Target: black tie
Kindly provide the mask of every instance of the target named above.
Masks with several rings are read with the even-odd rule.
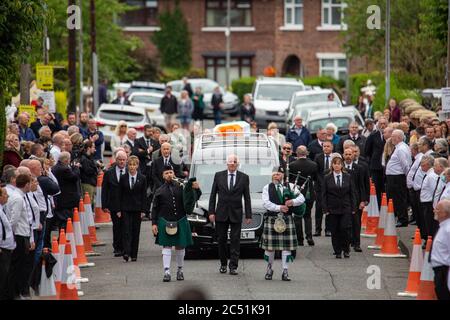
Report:
[[[439,186],[440,178],[438,175],[437,182],[435,188],[433,192],[432,198],[432,202],[434,202],[434,198],[438,187]]]
[[[442,190],[438,199],[440,201],[444,192],[445,191],[447,186],[445,186]]]
[[[135,184],[135,178],[133,177],[131,177],[131,189],[133,189]]]
[[[326,155],[325,169],[329,169],[329,155]]]
[[[2,226],[2,240],[5,241],[6,239],[6,229],[3,222],[2,218],[0,216],[0,223]],[[5,213],[4,209],[2,209],[5,214],[5,218],[6,217],[6,213]]]
[[[150,146],[150,142],[149,139],[146,140],[147,148],[151,147]]]
[[[230,184],[229,189],[230,191],[233,187],[234,183],[234,174],[230,174]]]
[[[339,174],[337,177],[337,184],[340,188],[341,187],[340,176]]]
[[[168,159],[164,159],[165,163],[165,167],[166,166],[170,165],[167,163],[169,162]]]
[[[123,174],[123,169],[120,169],[120,178]]]
[[[30,207],[32,213],[33,221],[34,222],[36,221],[36,217],[32,206],[30,200],[28,196],[28,194],[24,195],[26,196],[26,199]]]
[[[348,164],[347,168],[350,172],[351,170],[351,166],[349,165]]]

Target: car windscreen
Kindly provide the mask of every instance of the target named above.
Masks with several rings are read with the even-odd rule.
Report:
[[[320,119],[309,121],[307,125],[308,128],[311,132],[315,132],[321,128],[325,128],[327,124],[331,122],[332,123],[338,127],[338,129],[347,128],[352,120],[351,118],[345,117],[333,118],[335,117],[329,118]]]
[[[258,193],[262,192],[263,187],[271,181],[271,175],[274,170],[273,165],[267,163],[263,165],[259,164],[241,164],[238,170],[243,172],[249,175],[250,181],[250,193]],[[199,183],[201,189],[203,194],[210,194],[213,183],[215,173],[226,169],[226,164],[195,164],[192,166],[193,174]]]
[[[119,121],[119,120],[123,120],[127,122],[141,122],[145,119],[143,114],[126,111],[118,110],[100,110],[99,115],[100,119]]]
[[[141,103],[152,104],[160,104],[162,98],[160,97],[151,96],[141,95],[136,95],[131,98],[131,102]]]
[[[131,93],[136,92],[147,92],[164,93],[165,91],[166,90],[162,88],[148,87],[130,87],[128,91],[127,92],[128,97]]]
[[[320,93],[310,94],[303,96],[296,96],[294,99],[294,105],[298,105],[308,103],[314,103],[327,102],[329,93],[325,92],[326,93]]]
[[[303,90],[302,86],[298,84],[297,85],[277,84],[261,84],[258,86],[256,100],[283,101],[289,101],[291,98],[293,93]]]

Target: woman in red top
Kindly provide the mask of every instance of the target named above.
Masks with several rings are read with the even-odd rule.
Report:
[[[21,162],[23,158],[20,151],[20,144],[18,136],[14,134],[8,134],[6,137],[5,145],[5,149],[3,155],[2,170],[4,166],[9,165],[7,164],[12,165],[16,168],[20,166],[20,162]]]
[[[396,99],[392,98],[389,101],[390,118],[389,121],[392,122],[400,122],[401,120],[402,113],[400,108],[397,103]]]

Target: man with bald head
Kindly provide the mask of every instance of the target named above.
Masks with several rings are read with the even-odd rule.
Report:
[[[163,176],[164,166],[170,166],[173,168],[175,176],[179,178],[184,179],[184,174],[183,176],[181,164],[177,159],[172,158],[171,151],[172,153],[172,146],[167,142],[161,144],[160,153],[161,156],[152,162],[150,171],[150,175],[152,179],[152,190],[155,191],[162,185],[164,184]]]
[[[101,193],[103,210],[111,215],[111,219],[113,223],[113,244],[114,256],[118,257],[122,256],[124,251],[122,234],[123,224],[123,218],[117,214],[120,210],[120,186],[119,184],[121,176],[125,175],[126,171],[127,155],[125,152],[120,150],[116,153],[114,165],[105,172],[102,185],[102,193]]]
[[[52,140],[53,144],[52,148],[50,149],[50,153],[55,161],[56,162],[58,162],[60,154],[64,149],[64,135],[58,133],[54,135]]]
[[[21,141],[32,141],[36,140],[36,137],[33,131],[29,126],[29,122],[30,118],[29,114],[25,112],[21,112],[18,117],[19,131],[19,137]]]

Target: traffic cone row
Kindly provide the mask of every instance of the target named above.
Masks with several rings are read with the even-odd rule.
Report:
[[[80,216],[80,220],[82,232],[82,236],[84,245],[85,255],[88,256],[97,256],[101,254],[95,252],[92,247],[91,238],[89,232],[89,220],[94,219],[87,214],[86,215],[85,207],[83,199],[80,199],[79,205],[79,209],[78,209]],[[87,193],[85,194],[89,197]]]
[[[381,249],[383,241],[385,225],[386,225],[386,218],[388,206],[386,193],[383,193],[379,217],[378,227],[376,231],[376,236],[374,245],[370,245],[369,244],[368,249]]]
[[[370,188],[370,196],[369,203],[367,209],[367,219],[366,226],[365,230],[361,233],[361,237],[376,237],[376,232],[378,225],[379,220],[379,216],[378,199],[377,201],[375,186],[372,184]]]
[[[105,243],[98,240],[97,238],[96,231],[96,227],[94,221],[94,215],[92,211],[91,200],[88,193],[86,191],[84,199],[84,206],[88,223],[88,228],[91,242],[92,246],[102,246],[106,245]]]
[[[104,173],[102,172],[101,171],[97,178],[96,196],[95,207],[95,223],[98,224],[111,224],[111,218],[109,214],[104,212],[102,209],[102,200],[101,202],[102,186]]]
[[[421,239],[420,230],[416,228],[413,245],[413,249],[412,254],[409,271],[406,289],[402,292],[398,292],[398,296],[416,297],[418,293],[418,290],[420,281],[421,273],[423,266],[423,256]]]
[[[418,286],[417,300],[437,300],[437,297],[435,291],[434,276],[434,272],[430,263],[429,258],[431,250],[432,242],[432,238],[430,235],[427,240],[425,254],[424,256],[422,269],[421,271],[419,287]]]

